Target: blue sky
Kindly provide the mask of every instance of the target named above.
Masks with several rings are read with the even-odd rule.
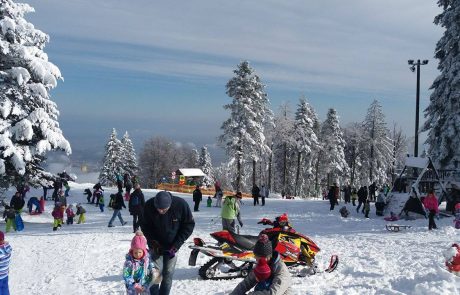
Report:
[[[229,1],[213,0],[197,1],[45,0],[26,1],[37,11],[26,16],[27,20],[49,35],[51,40],[45,49],[51,61],[59,67],[65,79],[51,94],[59,106],[61,127],[73,147],[75,160],[87,157],[93,160],[102,157],[103,147],[113,126],[121,134],[128,129],[138,151],[145,139],[155,135],[167,136],[182,143],[193,142],[199,146],[205,144],[214,145],[222,123],[229,115],[221,107],[230,100],[225,93],[225,84],[230,79],[237,64],[242,60],[249,60],[264,83],[274,111],[284,102],[289,102],[294,109],[300,96],[304,94],[323,120],[329,107],[336,108],[343,124],[354,121],[361,121],[373,99],[378,99],[382,104],[390,126],[396,121],[409,136],[413,136],[415,109],[415,74],[410,72],[407,63],[408,59],[429,59],[430,63],[422,68],[422,110],[426,107],[430,93],[428,89],[437,74],[437,61],[433,59],[435,45],[444,31],[433,24],[433,19],[440,11],[434,0],[357,0]]]

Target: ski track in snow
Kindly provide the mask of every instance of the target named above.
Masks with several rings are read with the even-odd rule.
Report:
[[[353,206],[347,206],[352,215],[346,219],[339,217],[338,208],[330,213],[328,201],[312,200],[290,200],[268,199],[265,207],[252,207],[252,200],[245,200],[242,207],[243,227],[240,233],[257,235],[264,227],[256,223],[263,217],[272,219],[286,211],[294,228],[312,238],[322,248],[316,259],[320,268],[327,267],[331,253],[339,255],[339,265],[336,271],[303,278],[293,277],[292,294],[460,294],[460,279],[445,270],[442,252],[453,242],[460,242],[460,232],[452,228],[452,217],[436,220],[439,230],[427,231],[427,219],[392,222],[397,224],[412,225],[410,229],[396,233],[386,231],[384,219],[376,216],[374,207],[368,220],[360,213],[356,213]],[[116,227],[108,229],[107,224],[113,212],[106,207],[103,214],[93,205],[85,204],[86,200],[82,194],[87,185],[74,184],[68,203],[81,202],[87,211],[85,224],[63,225],[62,230],[52,232],[51,201],[47,201],[45,214],[30,217],[26,212],[22,214],[25,224],[25,231],[7,234],[6,238],[13,248],[9,280],[11,295],[34,294],[126,294],[121,274],[125,255],[129,249],[132,234],[132,220],[127,210],[123,209],[122,214],[128,225],[122,227],[118,219],[114,223]],[[197,267],[188,267],[189,245],[197,235],[207,241],[213,241],[208,234],[221,228],[220,212],[219,208],[206,208],[202,201],[200,211],[194,214],[196,222],[195,231],[178,253],[178,260],[171,294],[228,294],[241,279],[213,281],[199,279],[198,270],[209,258],[202,254],[198,256]],[[147,199],[154,196],[157,190],[143,190]],[[32,190],[27,196],[39,196],[42,190]],[[185,198],[191,207],[191,196],[186,194],[175,194]],[[112,188],[105,191],[105,199],[116,190]]]

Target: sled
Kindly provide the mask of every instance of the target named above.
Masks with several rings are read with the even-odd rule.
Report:
[[[15,219],[16,229],[17,231],[21,231],[25,228],[24,227],[23,221],[20,214],[16,214]]]
[[[316,264],[309,268],[304,268],[299,271],[294,274],[299,277],[303,277],[310,276],[322,273],[330,273],[334,271],[337,267],[339,262],[339,259],[337,255],[331,255],[329,264],[327,268],[322,270],[317,268],[319,267]]]
[[[390,225],[386,225],[386,229],[389,231],[396,232],[398,232],[402,230],[407,230],[405,229],[411,228],[411,226],[405,225],[400,225],[392,224],[388,224]]]

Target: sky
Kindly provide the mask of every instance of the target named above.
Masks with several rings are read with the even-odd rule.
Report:
[[[116,128],[120,137],[128,130],[138,151],[142,148],[143,142],[153,136],[165,136],[182,143],[192,143],[199,147],[206,144],[218,159],[223,157],[215,146],[222,122],[230,116],[222,107],[231,100],[225,93],[225,84],[234,76],[233,71],[242,60],[248,60],[265,85],[272,109],[277,112],[281,104],[287,102],[294,110],[300,97],[304,95],[323,121],[330,107],[337,109],[342,125],[364,119],[368,107],[374,99],[380,100],[390,128],[395,121],[410,138],[414,135],[416,75],[409,70],[407,59],[429,59],[429,64],[421,68],[421,113],[428,103],[431,83],[439,74],[437,68],[438,62],[433,58],[436,43],[444,31],[433,24],[433,19],[441,11],[434,0],[348,0],[233,1],[211,0],[196,1],[46,0],[26,0],[36,10],[25,18],[39,29],[50,35],[50,42],[45,49],[51,61],[59,67],[64,78],[51,93],[61,112],[59,120],[64,134],[73,147],[73,161],[100,161],[112,128]],[[424,120],[421,114],[421,126]]]

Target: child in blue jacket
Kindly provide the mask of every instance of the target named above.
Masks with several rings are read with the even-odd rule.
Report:
[[[5,295],[9,295],[8,277],[9,271],[9,267],[12,249],[8,242],[7,243],[4,239],[4,234],[1,230],[0,233],[0,294]]]

